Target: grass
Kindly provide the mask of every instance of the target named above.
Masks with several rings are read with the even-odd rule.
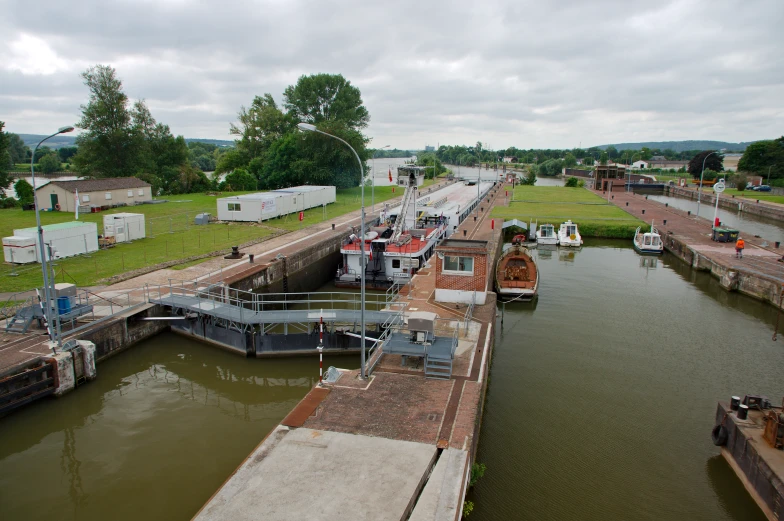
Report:
[[[103,215],[125,211],[145,214],[147,238],[91,253],[87,256],[72,257],[55,261],[56,282],[70,282],[82,286],[96,285],[110,277],[158,264],[175,262],[174,269],[183,269],[206,260],[192,258],[220,250],[227,251],[232,246],[263,239],[277,233],[283,233],[321,222],[325,219],[322,207],[304,211],[304,221],[300,224],[296,213],[282,218],[256,223],[211,224],[206,226],[193,226],[195,214],[205,212],[216,215],[216,197],[202,194],[187,194],[167,197],[168,203],[117,208],[104,212],[80,215],[80,221],[97,223],[99,235],[103,230]],[[40,264],[14,265],[0,263],[0,291],[7,292],[25,291],[43,285]],[[14,229],[35,227],[35,212],[18,209],[2,209],[0,213],[0,237],[12,236]],[[360,188],[337,190],[336,203],[327,205],[326,214],[327,221],[360,208]],[[42,225],[72,221],[75,214],[63,212],[41,212]],[[377,206],[387,200],[403,194],[399,187],[377,187],[375,191],[375,202]],[[370,212],[371,192],[366,188],[365,199],[366,207]],[[220,197],[242,194],[247,192],[222,193]],[[425,186],[432,184],[433,180],[426,180]]]
[[[514,201],[507,206],[496,206],[491,215],[507,219],[515,218],[526,221],[537,221],[541,224],[550,223],[557,227],[560,223],[570,219],[577,224],[583,237],[621,238],[632,238],[636,228],[643,223],[602,198],[583,188],[521,186],[515,188]]]

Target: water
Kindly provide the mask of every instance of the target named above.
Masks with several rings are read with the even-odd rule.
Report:
[[[157,336],[99,365],[97,379],[63,398],[38,402],[3,419],[0,431],[0,520],[183,520],[190,519],[244,459],[312,387],[318,378],[317,357],[259,360],[247,359],[168,333]],[[354,356],[325,360],[325,366],[358,367]]]
[[[758,235],[769,241],[784,241],[784,227],[781,222],[773,220],[719,208],[718,217],[724,226],[737,229],[746,234]],[[668,204],[673,207],[686,211],[691,211],[693,215],[697,215],[697,202],[683,198],[660,195],[648,195],[649,199]],[[715,205],[707,204],[703,201],[700,207],[700,216],[712,222],[714,217]]]
[[[469,498],[475,502],[474,518],[484,521],[518,519],[543,520],[765,520],[763,516],[710,439],[717,401],[735,394],[766,394],[775,402],[784,392],[780,376],[784,353],[781,343],[771,341],[776,315],[774,307],[722,290],[710,275],[694,271],[672,256],[643,259],[624,243],[590,242],[578,252],[538,252],[541,275],[540,296],[536,304],[510,304],[505,309],[503,331],[498,330],[478,456],[488,469]]]
[[[475,167],[458,166],[454,165],[448,165],[455,175],[470,180],[474,180],[480,177],[479,168]],[[561,178],[537,176],[535,186],[564,186],[565,180]],[[491,180],[502,179],[503,171],[499,164],[499,170],[481,168],[481,178],[485,180]]]

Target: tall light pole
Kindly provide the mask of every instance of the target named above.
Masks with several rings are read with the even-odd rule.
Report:
[[[697,217],[699,217],[700,206],[701,200],[701,192],[703,180],[704,171],[705,167],[705,163],[708,157],[712,155],[717,153],[719,151],[713,151],[706,155],[703,161],[700,179],[700,182],[698,188],[698,202]]]
[[[365,238],[365,220],[364,189],[365,179],[363,166],[360,158],[352,146],[344,140],[331,134],[318,130],[315,125],[302,122],[297,125],[300,130],[314,132],[330,137],[339,141],[344,144],[351,150],[358,162],[361,175],[361,212],[360,245],[360,253],[361,257],[360,262],[361,274],[360,272],[361,296],[361,367],[360,376],[362,380],[366,379],[366,356],[365,352],[366,340],[365,309],[366,279]]]
[[[374,213],[374,190],[376,173],[375,170],[375,164],[374,162],[376,153],[380,150],[385,149],[390,147],[390,145],[386,145],[375,151],[373,155],[372,162],[372,169],[373,173],[372,177],[371,200],[371,215],[375,214]]]
[[[43,233],[37,199],[37,192],[35,184],[34,165],[35,155],[37,148],[45,141],[57,135],[71,132],[75,129],[72,125],[59,128],[57,132],[43,139],[33,148],[31,159],[31,175],[34,194],[34,207],[36,219],[36,225],[38,230],[39,248],[41,259],[43,277],[45,305],[44,310],[47,323],[48,332],[51,342],[58,341],[58,347],[62,348],[62,340],[59,335],[55,334],[51,318],[52,312],[51,300],[53,289],[50,290],[47,256],[45,248]],[[59,310],[56,317],[59,321]]]
[[[629,165],[629,177],[626,188],[627,193],[630,189],[630,182],[631,170],[633,162],[633,160],[636,155],[640,155],[641,160],[642,158],[642,154],[640,153],[636,153],[631,156],[631,157]]]
[[[768,170],[767,180],[766,184],[769,185],[770,183],[770,176],[771,168],[776,165],[774,164],[769,166],[769,172]]]

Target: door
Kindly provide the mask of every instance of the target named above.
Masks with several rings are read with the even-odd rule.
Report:
[[[55,209],[57,204],[58,204],[58,196],[56,193],[52,193],[51,195],[50,193],[51,209],[53,210]]]

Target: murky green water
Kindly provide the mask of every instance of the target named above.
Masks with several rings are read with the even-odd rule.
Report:
[[[784,366],[784,343],[771,341],[776,316],[772,307],[724,290],[707,274],[694,272],[672,256],[644,261],[631,249],[612,243],[597,243],[570,254],[539,252],[541,276],[540,296],[536,305],[514,304],[506,307],[502,332],[499,328],[478,455],[488,470],[470,497],[477,506],[470,518],[484,521],[518,519],[543,520],[761,520],[765,519],[710,440],[717,400],[748,393],[768,394],[775,403],[784,392],[779,369]]]
[[[302,398],[318,379],[318,361],[316,357],[274,360],[249,360],[172,334],[163,334],[98,365],[98,379],[59,400],[44,400],[4,418],[0,424],[0,520],[189,520],[261,440]],[[326,360],[325,366],[339,362],[340,367],[357,367],[352,356]]]

